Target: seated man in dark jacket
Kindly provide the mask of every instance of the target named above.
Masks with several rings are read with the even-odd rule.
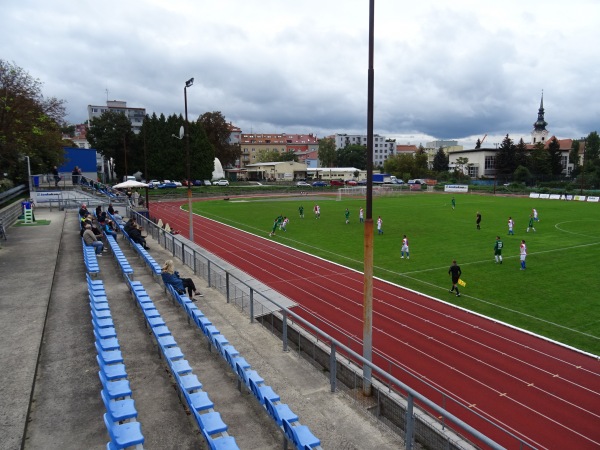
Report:
[[[144,249],[148,250],[150,248],[146,245],[146,241],[144,236],[142,236],[141,230],[140,226],[136,224],[128,233],[129,236],[133,241],[134,242],[142,245]]]
[[[126,223],[124,227],[124,230],[128,235],[132,229],[136,226],[136,221],[134,217],[131,217]]]

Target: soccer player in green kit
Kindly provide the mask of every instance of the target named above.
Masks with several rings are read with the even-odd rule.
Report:
[[[503,241],[499,238],[501,237],[497,235],[494,247],[495,258],[495,262],[498,263],[502,264],[502,255]]]
[[[304,209],[302,205],[300,205],[298,209],[300,218],[304,218]]]
[[[531,214],[530,213],[528,226],[526,232],[529,232],[530,228],[533,229],[534,232],[536,232],[536,230],[534,226],[534,219],[535,221],[533,214]]]
[[[349,222],[349,217],[350,213],[348,209],[347,207],[344,214],[345,214],[345,223],[348,224]]]

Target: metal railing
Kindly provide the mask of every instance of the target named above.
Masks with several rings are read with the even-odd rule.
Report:
[[[440,395],[437,401],[428,398],[398,379],[393,373],[412,376],[411,372],[379,354],[387,362],[388,368],[384,369],[363,358],[355,349],[363,345],[355,338],[348,336],[345,344],[324,332],[319,326],[319,319],[315,318],[312,323],[260,292],[251,284],[243,280],[243,272],[233,266],[216,260],[213,256],[181,235],[170,234],[148,218],[128,208],[128,215],[135,217],[153,239],[192,270],[194,274],[206,280],[209,287],[217,290],[225,296],[227,303],[233,303],[254,322],[258,321],[281,339],[283,351],[294,350],[320,369],[328,372],[332,392],[343,392],[391,429],[404,437],[407,449],[412,449],[415,440],[430,448],[457,449],[484,448],[499,449],[503,447],[448,411],[461,410],[468,413],[479,423],[485,423],[496,430],[495,435],[503,434],[503,441],[511,442],[511,447],[523,449],[534,448],[524,440],[431,385],[426,386]],[[362,369],[364,365],[370,366],[374,375],[374,380],[366,380],[373,386],[373,396],[365,397],[362,393],[363,380]],[[330,324],[323,323],[323,328],[331,328]]]

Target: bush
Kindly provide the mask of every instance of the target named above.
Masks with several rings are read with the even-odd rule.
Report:
[[[8,190],[14,187],[14,183],[9,179],[5,178],[5,179],[0,180],[0,192],[3,192]]]

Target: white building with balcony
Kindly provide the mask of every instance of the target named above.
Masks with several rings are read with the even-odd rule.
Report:
[[[105,112],[110,111],[118,113],[123,113],[130,121],[132,125],[132,129],[135,134],[139,134],[146,114],[145,108],[135,108],[127,107],[127,102],[114,100],[112,101],[107,101],[107,105],[88,105],[88,118],[91,122],[92,118],[99,117]]]

